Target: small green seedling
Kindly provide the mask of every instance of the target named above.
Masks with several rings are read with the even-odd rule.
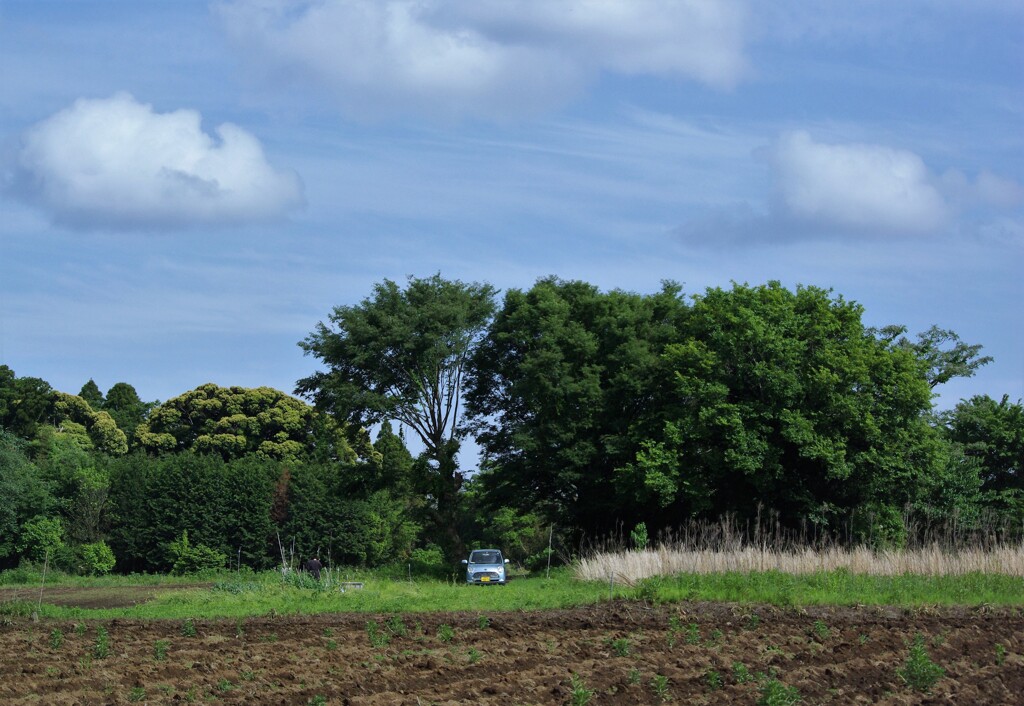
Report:
[[[761,696],[757,702],[758,706],[794,706],[800,703],[802,699],[797,689],[794,687],[786,685],[774,678],[768,678],[762,683],[760,691]]]
[[[63,645],[64,639],[63,632],[58,628],[54,628],[50,634],[50,647],[55,650],[59,649]]]
[[[710,670],[705,673],[704,680],[710,690],[715,691],[722,689],[724,685],[723,679],[720,673],[714,670]]]
[[[946,671],[931,660],[925,648],[925,639],[919,632],[909,650],[909,654],[903,668],[897,671],[898,676],[912,689],[923,692],[929,691],[939,679],[943,677]]]
[[[101,626],[97,628],[97,636],[93,651],[93,655],[98,659],[102,659],[109,656],[109,636],[107,630]]]
[[[612,640],[611,645],[613,650],[617,656],[624,657],[629,655],[631,651],[630,641],[626,638],[619,638]]]
[[[186,637],[197,637],[197,631],[194,622],[191,618],[186,618],[183,622],[181,628],[181,634]]]
[[[670,698],[668,677],[663,675],[658,674],[653,677],[651,681],[651,685],[658,702],[664,702]]]
[[[154,644],[154,659],[158,661],[162,661],[166,659],[168,648],[170,644],[168,640],[157,640]]]
[[[437,633],[438,639],[446,643],[453,640],[455,633],[453,628],[447,624],[443,624],[439,626]]]
[[[571,704],[574,706],[586,706],[590,701],[594,694],[593,690],[587,689],[582,678],[576,674],[572,674],[570,678],[571,694]]]

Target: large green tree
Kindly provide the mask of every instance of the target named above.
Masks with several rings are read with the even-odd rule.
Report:
[[[28,377],[17,377],[14,371],[6,365],[0,365],[0,426],[24,439],[34,438],[40,424],[45,423],[53,410],[53,390],[47,382],[38,378]]]
[[[649,296],[619,291],[603,292],[588,283],[547,278],[525,291],[510,289],[474,359],[474,374],[467,399],[486,464],[481,478],[487,503],[494,510],[510,506],[528,514],[538,509],[554,522],[591,531],[608,531],[619,520],[632,522],[643,512],[636,498],[618,493],[614,469],[633,460],[644,440],[661,431],[668,373],[662,356],[667,345],[677,340],[688,310],[677,286],[669,282],[660,292]]]
[[[155,404],[143,402],[133,386],[124,382],[117,382],[108,391],[101,408],[111,416],[118,426],[125,434],[130,445],[134,445],[137,430]]]
[[[490,285],[447,280],[436,274],[427,278],[410,277],[404,288],[389,279],[375,285],[371,295],[355,306],[335,306],[327,323],[322,323],[300,344],[306,353],[320,359],[327,368],[297,382],[297,392],[314,400],[318,408],[327,410],[354,428],[392,419],[411,428],[425,448],[424,482],[431,501],[436,529],[443,533],[443,541],[451,554],[461,553],[463,546],[455,526],[461,477],[457,456],[466,432],[460,423],[463,384],[469,360],[494,310],[494,290]]]
[[[662,382],[673,390],[672,408],[661,434],[651,440],[633,462],[622,469],[622,479],[652,503],[687,514],[695,512],[716,516],[729,511],[752,517],[759,505],[778,512],[791,525],[807,519],[826,527],[851,508],[868,502],[898,508],[915,497],[922,479],[938,471],[940,449],[924,415],[930,408],[931,391],[919,362],[910,350],[885,344],[861,324],[862,307],[816,287],[798,287],[794,293],[776,282],[761,286],[736,285],[730,290],[715,288],[696,298],[679,343],[669,346],[665,356],[673,372]]]
[[[1013,404],[1005,394],[999,402],[986,395],[978,395],[957,404],[955,408],[942,415],[946,435],[962,452],[966,460],[979,476],[984,504],[1002,513],[1019,527],[1024,517],[1024,407],[1019,401]]]

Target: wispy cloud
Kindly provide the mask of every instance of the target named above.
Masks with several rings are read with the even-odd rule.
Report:
[[[744,11],[737,0],[682,0],[668,4],[651,0],[528,0],[523,2],[428,0],[332,0],[294,3],[281,0],[237,0],[217,6],[229,36],[271,71],[287,72],[330,90],[344,113],[362,118],[409,113],[453,117],[469,116],[502,119],[532,114],[567,103],[603,72],[631,75],[649,74],[693,80],[717,87],[731,87],[744,72]]]
[[[302,203],[302,186],[296,174],[276,170],[267,163],[260,143],[252,134],[228,122],[216,128],[217,139],[202,131],[200,114],[192,109],[160,113],[123,92],[106,99],[81,99],[29,129],[22,138],[10,186],[13,193],[44,209],[60,224],[77,228],[162,229],[214,224],[231,225],[279,218]]]

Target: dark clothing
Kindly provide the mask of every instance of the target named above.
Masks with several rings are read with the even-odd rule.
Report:
[[[306,562],[305,568],[315,579],[319,580],[321,569],[323,568],[321,563],[317,558],[312,558]]]

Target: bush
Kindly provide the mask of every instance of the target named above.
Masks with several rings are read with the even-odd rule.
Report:
[[[201,544],[190,545],[187,530],[182,532],[181,538],[172,542],[168,546],[172,567],[172,573],[176,575],[192,574],[211,569],[223,569],[227,560],[226,554]]]
[[[853,529],[855,537],[861,542],[874,549],[897,549],[904,548],[907,543],[907,531],[902,514],[896,506],[878,503],[869,503],[855,513],[853,519]]]
[[[409,562],[413,573],[418,576],[426,575],[437,578],[447,577],[451,571],[451,567],[445,559],[442,549],[434,544],[429,544],[422,548],[414,549],[411,553]]]
[[[113,568],[116,562],[113,552],[105,542],[101,541],[95,543],[85,544],[80,548],[83,569],[85,573],[92,575],[100,575],[109,573]]]

